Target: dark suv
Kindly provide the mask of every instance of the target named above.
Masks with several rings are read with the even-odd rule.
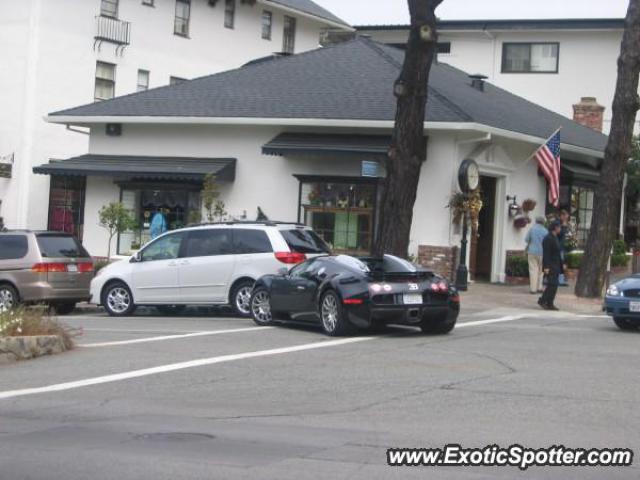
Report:
[[[9,231],[0,233],[0,312],[8,310],[20,303],[30,304],[43,303],[53,306],[58,314],[66,314],[72,312],[77,302],[89,300],[89,286],[94,274],[94,262],[90,255],[74,237],[68,234],[55,232]]]

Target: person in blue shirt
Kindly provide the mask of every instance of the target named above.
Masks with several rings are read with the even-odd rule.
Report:
[[[150,229],[150,233],[151,239],[154,239],[167,231],[168,227],[166,218],[164,214],[163,209],[159,209],[154,215],[151,222]]]
[[[525,240],[527,245],[526,249],[529,269],[530,287],[530,293],[534,294],[542,292],[543,288],[543,248],[542,244],[544,239],[549,233],[545,226],[545,217],[537,217],[535,225],[528,231]]]

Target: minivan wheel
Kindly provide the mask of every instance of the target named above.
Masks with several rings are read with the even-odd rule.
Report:
[[[132,314],[136,308],[133,299],[131,292],[128,286],[122,282],[115,282],[108,285],[103,291],[102,301],[101,302],[109,316],[120,317]]]
[[[251,303],[251,299],[253,291],[254,282],[251,280],[243,280],[235,285],[231,294],[231,304],[236,314],[242,317],[248,318],[252,316]]]
[[[71,313],[75,310],[76,304],[75,302],[70,302],[66,303],[61,303],[53,305],[54,311],[55,309],[56,314],[61,315],[66,315]]]
[[[5,284],[0,285],[0,313],[8,311],[16,307],[19,301],[17,292],[12,286]]]

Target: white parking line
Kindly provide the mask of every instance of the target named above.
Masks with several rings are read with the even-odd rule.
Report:
[[[312,350],[368,341],[381,337],[354,337],[345,339],[317,342],[295,346],[220,356],[160,366],[81,380],[51,385],[47,386],[0,392],[0,400],[32,395],[64,391],[147,376],[187,369],[241,360]],[[515,315],[463,323],[458,324],[456,328],[461,328],[513,321],[519,320],[523,318],[536,318],[536,315]],[[250,330],[260,329],[266,327],[257,327]]]
[[[260,357],[284,354],[338,346],[371,340],[376,337],[356,337],[351,338],[305,344],[296,346],[220,356],[172,364],[93,378],[77,381],[58,384],[42,387],[0,392],[0,399],[6,399],[38,394],[63,391],[119,381],[191,368]]]
[[[184,334],[150,337],[130,340],[83,344],[79,344],[78,347],[85,348],[95,348],[127,345],[152,342],[198,337],[247,332],[271,329],[275,327],[249,327],[251,328],[230,329],[226,330],[208,331],[204,331]]]

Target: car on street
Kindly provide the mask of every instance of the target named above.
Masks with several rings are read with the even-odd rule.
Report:
[[[89,287],[94,274],[94,263],[92,258],[76,238],[69,234],[57,232],[41,231],[13,230],[0,233],[0,312],[9,310],[20,304],[29,304],[42,303],[52,306],[58,314],[67,314],[73,311],[77,302],[87,301],[89,297]]]
[[[110,316],[130,316],[138,306],[152,306],[164,313],[179,313],[189,305],[230,305],[239,316],[251,317],[250,302],[253,286],[256,280],[264,275],[278,272],[282,268],[290,268],[308,258],[329,253],[329,247],[313,230],[304,225],[276,222],[228,222],[186,228],[168,232],[151,241],[129,259],[112,263],[99,271],[91,284],[91,302],[103,306]]]
[[[460,299],[457,290],[442,278],[430,271],[418,267],[403,259],[388,254],[381,258],[360,258],[344,255],[328,255],[309,259],[290,270],[262,277],[256,282],[251,299],[251,313],[256,324],[266,326],[274,323],[292,321],[319,324],[328,336],[338,336],[373,328],[382,324],[400,324],[420,327],[423,332],[445,334],[454,328],[460,309]]]
[[[634,330],[640,328],[640,275],[636,274],[615,283],[609,286],[606,292],[603,308],[607,315],[611,316],[618,327],[623,330]]]

